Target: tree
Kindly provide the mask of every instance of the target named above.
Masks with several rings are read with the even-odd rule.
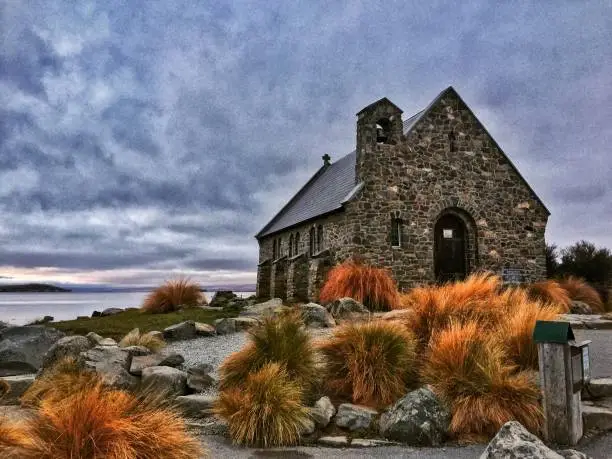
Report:
[[[592,243],[582,240],[573,245],[561,250],[561,261],[558,267],[557,273],[561,275],[571,275],[583,278],[590,283],[601,287],[607,285],[612,279],[612,252],[606,248],[598,248]],[[547,260],[548,258],[548,246],[547,248]]]
[[[552,278],[556,276],[558,272],[559,266],[559,256],[558,249],[557,245],[553,244],[546,244],[546,269],[548,278]]]

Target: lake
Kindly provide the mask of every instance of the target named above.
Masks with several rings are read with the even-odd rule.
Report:
[[[91,316],[94,310],[102,311],[104,309],[112,307],[124,308],[129,307],[139,307],[145,297],[150,292],[119,292],[85,293],[67,292],[69,293],[0,293],[0,321],[16,325],[23,325],[46,315],[53,316],[55,320],[67,320],[74,319],[78,316]],[[237,296],[246,297],[251,296],[255,292],[236,292]],[[215,292],[204,292],[205,297],[210,301]]]

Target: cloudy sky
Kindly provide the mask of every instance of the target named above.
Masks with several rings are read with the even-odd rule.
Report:
[[[0,275],[22,280],[149,285],[182,272],[206,284],[254,283],[258,250],[253,235],[319,166],[324,152],[336,159],[355,148],[355,113],[370,102],[386,95],[408,114],[418,111],[445,87],[453,84],[552,211],[546,238],[562,246],[583,238],[612,248],[612,49],[612,3],[605,1],[470,2],[408,1],[293,2],[281,1],[131,1],[0,0]]]

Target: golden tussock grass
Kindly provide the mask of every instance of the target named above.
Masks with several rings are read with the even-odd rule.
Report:
[[[303,396],[301,386],[291,378],[283,366],[276,363],[269,363],[256,372],[249,375],[243,388],[231,388],[221,392],[215,408],[215,414],[227,421],[230,435],[234,443],[264,447],[293,445],[297,444],[303,431],[309,420],[308,410],[302,403]]]
[[[143,311],[151,313],[166,313],[178,310],[181,307],[194,307],[200,305],[205,304],[205,298],[200,290],[200,286],[185,278],[178,278],[180,279],[166,281],[165,283],[154,290],[146,297],[141,307]]]
[[[340,398],[349,399],[354,403],[376,407],[381,407],[389,405],[405,394],[408,387],[414,385],[416,378],[414,366],[416,357],[415,350],[416,344],[411,333],[402,325],[386,321],[376,321],[356,324],[347,324],[336,329],[333,336],[320,342],[318,346],[325,358],[327,366],[327,376],[325,382],[327,389]]]
[[[127,334],[120,340],[118,344],[120,347],[139,346],[143,346],[149,349],[154,352],[156,352],[160,350],[166,346],[166,342],[164,340],[152,335],[148,333],[141,334],[139,329],[135,328]]]
[[[560,307],[564,313],[569,312],[571,303],[572,301],[566,289],[558,282],[554,280],[546,280],[527,285],[526,288],[530,298],[537,301],[554,304]]]
[[[266,317],[261,324],[249,330],[249,341],[243,349],[230,355],[222,364],[219,370],[220,376],[219,387],[223,389],[240,386],[244,384],[249,374],[259,370],[268,363],[278,363],[282,365],[289,376],[301,386],[307,396],[314,391],[318,383],[320,373],[318,359],[311,339],[298,312],[293,311],[277,317]]]
[[[483,332],[476,322],[462,324],[453,323],[446,329],[436,332],[432,337],[425,365],[422,370],[422,380],[432,386],[434,390],[451,408],[452,418],[450,431],[453,436],[463,441],[485,440],[491,438],[506,421],[515,420],[519,422],[532,432],[538,433],[544,420],[539,399],[539,391],[530,372],[516,372],[516,366],[508,364],[503,345],[488,334]]]
[[[320,301],[325,303],[346,297],[352,298],[360,302],[371,311],[382,311],[399,308],[400,298],[396,284],[388,270],[377,268],[353,261],[348,261],[332,268],[328,274],[319,296]]]
[[[23,459],[155,459],[184,459],[198,457],[205,452],[200,443],[188,434],[182,418],[172,410],[159,404],[152,399],[140,398],[122,391],[106,389],[100,384],[79,390],[60,401],[43,398],[35,415],[21,423],[12,433],[13,443],[6,448],[10,454]],[[24,443],[23,438],[29,439]]]
[[[9,393],[10,389],[10,386],[5,380],[1,379],[0,380],[0,398],[1,400],[3,396]]]
[[[567,292],[571,300],[584,302],[589,305],[594,313],[601,313],[605,312],[605,307],[601,297],[597,290],[591,286],[583,279],[574,276],[570,276],[560,280],[559,283]]]

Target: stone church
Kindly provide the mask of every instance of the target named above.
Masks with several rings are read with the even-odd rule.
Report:
[[[462,279],[474,270],[489,270],[499,274],[508,283],[537,281],[545,277],[545,230],[549,211],[507,156],[455,90],[451,86],[443,91],[423,110],[403,120],[401,109],[385,97],[357,112],[356,150],[333,162],[328,155],[323,155],[323,165],[256,236],[259,244],[259,260],[257,276],[257,295],[262,298],[277,297],[291,301],[316,300],[329,268],[354,256],[371,265],[389,268],[401,291],[420,284]]]

